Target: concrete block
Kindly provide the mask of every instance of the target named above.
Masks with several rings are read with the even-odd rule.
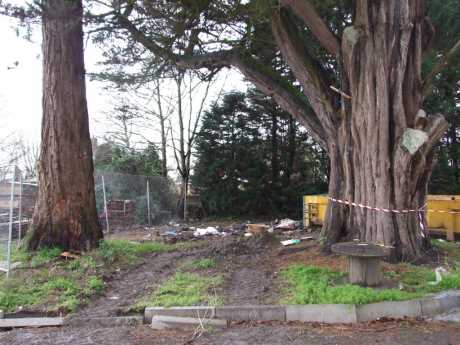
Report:
[[[6,316],[5,315],[3,310],[0,310],[0,319],[2,319]]]
[[[144,315],[144,320],[148,323],[152,320],[153,316],[159,315],[166,316],[188,317],[209,318],[215,318],[215,308],[210,306],[190,306],[188,307],[173,307],[169,308],[159,307],[149,307],[145,308]]]
[[[460,308],[454,308],[455,309],[451,309],[449,312],[438,315],[432,319],[442,321],[456,322],[460,322]]]
[[[286,321],[320,322],[325,323],[353,323],[357,322],[356,309],[355,305],[339,304],[316,304],[314,305],[290,305],[286,306]]]
[[[205,327],[216,328],[225,328],[229,326],[227,320],[208,319],[204,319],[185,317],[168,316],[158,315],[154,315],[151,322],[151,327],[157,330],[161,330],[169,328],[174,328],[183,329],[190,328],[194,329],[201,326]]]
[[[456,296],[445,296],[437,298],[436,297],[437,302],[438,300],[440,304],[443,312],[449,311],[451,309],[456,308],[460,306],[460,298]]]
[[[215,314],[216,318],[224,319],[229,320],[252,320],[263,321],[268,320],[285,321],[286,319],[285,307],[281,306],[260,305],[256,305],[252,306],[251,305],[247,306],[231,306],[215,307]]]
[[[93,328],[91,327],[104,328],[111,328],[119,326],[135,326],[142,325],[144,321],[143,316],[124,316],[122,317],[102,317],[86,318],[82,318],[70,317],[65,319],[64,325],[68,326],[81,327],[86,327]]]
[[[409,301],[389,302],[383,302],[357,306],[357,318],[358,322],[362,322],[375,320],[384,317],[396,318],[411,317],[417,317],[422,315],[421,304],[419,300],[407,300]]]
[[[62,326],[64,323],[64,318],[60,317],[46,317],[42,318],[4,318],[0,319],[0,328],[5,328],[26,327],[37,327],[58,326]]]
[[[443,313],[443,309],[441,303],[439,299],[429,298],[425,299],[420,300],[421,308],[421,312],[424,317],[436,315]]]

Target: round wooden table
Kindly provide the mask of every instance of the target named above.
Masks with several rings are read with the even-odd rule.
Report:
[[[348,258],[348,265],[349,279],[350,283],[365,286],[375,286],[381,283],[382,279],[381,258],[387,256],[387,254],[384,249],[380,246],[370,243],[344,242],[332,245],[331,250],[335,253],[347,256]]]

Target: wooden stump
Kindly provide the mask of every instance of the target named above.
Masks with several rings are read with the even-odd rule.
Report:
[[[349,279],[351,284],[357,284],[365,286],[375,286],[381,283],[382,279],[382,273],[380,261],[380,258],[376,257],[363,257],[349,256],[348,261]]]

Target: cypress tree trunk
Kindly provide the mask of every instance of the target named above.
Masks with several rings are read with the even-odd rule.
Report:
[[[425,94],[430,84],[430,76],[423,82],[421,74],[423,54],[430,46],[434,33],[431,23],[425,15],[424,0],[357,0],[350,2],[354,8],[350,16],[354,21],[353,25],[345,29],[342,38],[337,37],[337,26],[327,24],[316,10],[312,0],[279,0],[273,8],[271,23],[273,37],[282,58],[295,78],[300,90],[296,88],[274,68],[263,65],[267,58],[263,52],[235,48],[196,54],[174,55],[174,62],[184,68],[214,68],[234,66],[263,93],[270,96],[306,128],[318,144],[327,150],[330,161],[330,175],[329,196],[387,210],[416,210],[424,205],[428,180],[433,166],[433,148],[447,127],[444,117],[438,114],[426,116],[422,108]],[[394,213],[347,207],[337,203],[331,203],[322,232],[327,247],[345,237],[380,243],[395,247],[394,256],[399,259],[410,259],[422,256],[423,242],[418,212]],[[155,54],[171,58],[156,41],[152,41],[127,18],[119,18],[120,25],[130,32],[133,38]],[[305,39],[305,30],[315,37],[327,53],[320,61]],[[331,73],[329,60],[333,60],[338,69]],[[336,94],[332,92],[330,86],[340,88]],[[435,67],[433,74],[441,67]]]
[[[345,30],[342,40],[343,65],[349,87],[345,89],[351,98],[342,114],[337,133],[337,139],[330,138],[329,149],[331,168],[329,196],[379,208],[401,210],[417,210],[425,205],[427,186],[433,164],[433,147],[448,125],[442,116],[426,116],[422,109],[423,97],[423,82],[421,76],[422,55],[426,44],[426,34],[431,28],[425,17],[423,0],[367,1],[361,0],[356,3],[356,23]],[[330,203],[323,231],[327,244],[332,244],[345,234],[349,237],[396,247],[394,257],[400,259],[413,259],[422,256],[424,237],[421,230],[418,212],[398,213],[378,211]]]
[[[93,174],[92,148],[90,139],[86,98],[82,22],[82,0],[43,0],[43,7],[43,104],[42,141],[39,162],[39,195],[33,221],[33,229],[28,241],[28,247],[33,250],[39,247],[50,246],[58,246],[67,250],[87,250],[96,246],[103,236],[96,209]]]

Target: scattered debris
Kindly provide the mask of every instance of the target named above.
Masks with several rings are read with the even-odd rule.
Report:
[[[247,227],[247,225],[245,224],[235,224],[233,225],[232,225],[231,229],[232,233],[238,233],[246,231]]]
[[[442,274],[444,274],[448,272],[444,267],[440,266],[435,269],[435,274],[436,278],[435,282],[429,282],[429,284],[434,285],[438,285],[442,280]]]
[[[293,239],[289,240],[281,241],[281,243],[283,246],[287,246],[292,245],[299,244],[301,243],[300,239]]]
[[[196,237],[198,237],[210,235],[220,235],[220,232],[214,227],[210,227],[212,226],[205,228],[197,228],[195,232],[192,234]]]
[[[245,237],[249,237],[253,236],[253,234],[248,232],[249,233],[245,233],[244,235]]]
[[[267,231],[269,228],[267,225],[263,224],[247,224],[247,231],[252,234],[255,235],[262,235],[267,232]]]
[[[300,238],[301,241],[305,241],[314,240],[314,237],[310,236],[305,236]]]
[[[283,219],[276,225],[275,225],[274,229],[287,230],[294,230],[300,227],[300,222],[290,219],[286,218],[287,219]]]
[[[70,259],[78,259],[79,257],[79,255],[73,254],[69,252],[65,251],[61,253],[60,256],[61,257],[67,260]]]

